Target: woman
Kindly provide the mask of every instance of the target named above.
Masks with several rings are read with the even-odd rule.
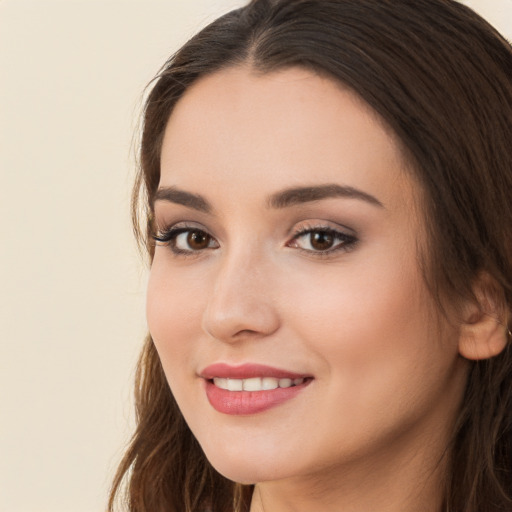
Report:
[[[142,202],[146,216],[142,237],[151,258],[147,311],[150,334],[141,356],[136,387],[138,427],[115,481],[110,509],[125,477],[130,511],[337,511],[492,512],[512,510],[512,352],[510,348],[512,285],[512,53],[506,40],[468,8],[449,0],[255,0],[246,7],[227,14],[199,33],[164,65],[146,101],[141,151],[141,170],[134,194],[135,225],[139,227],[138,206]]]

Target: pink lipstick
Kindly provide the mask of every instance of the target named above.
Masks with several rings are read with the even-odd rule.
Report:
[[[249,415],[259,413],[281,404],[291,399],[301,392],[312,380],[311,375],[301,374],[264,365],[254,364],[246,364],[234,367],[224,363],[218,363],[208,366],[199,374],[205,381],[206,395],[211,405],[219,412],[234,415]]]

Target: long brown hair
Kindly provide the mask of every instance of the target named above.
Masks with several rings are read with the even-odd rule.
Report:
[[[195,80],[220,69],[244,63],[263,73],[291,66],[301,66],[335,79],[354,90],[381,116],[400,141],[412,171],[423,187],[429,241],[424,276],[441,309],[443,297],[472,297],[472,282],[483,272],[492,277],[509,319],[512,302],[512,54],[510,44],[474,12],[453,0],[253,0],[248,6],[226,14],[201,31],[168,60],[155,79],[144,110],[139,173],[134,190],[133,212],[135,228],[151,256],[152,206],[160,175],[160,155],[164,129],[175,104]],[[211,467],[183,419],[167,383],[152,340],[148,336],[140,358],[136,380],[137,430],[115,478],[109,504],[110,512],[123,487],[129,512],[247,512],[253,488],[236,484],[222,477]],[[500,355],[488,360],[472,362],[465,396],[450,449],[452,463],[446,479],[445,506],[451,512],[495,512],[512,510],[512,351],[509,345]]]

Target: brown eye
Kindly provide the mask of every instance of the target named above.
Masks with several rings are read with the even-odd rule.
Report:
[[[152,236],[156,242],[169,247],[173,253],[180,255],[196,253],[209,249],[214,249],[219,247],[218,242],[209,234],[205,230],[183,227],[174,227]]]
[[[330,249],[334,245],[335,238],[332,232],[322,231],[316,231],[311,233],[310,234],[310,243],[312,248],[319,251],[324,251]]]
[[[319,228],[317,229],[307,229],[297,234],[289,244],[289,246],[298,248],[310,253],[315,254],[319,256],[324,255],[326,256],[339,250],[350,250],[358,240],[354,235],[333,229],[325,228]]]
[[[192,250],[200,250],[208,248],[210,246],[211,238],[209,235],[202,231],[189,231],[187,235],[187,243],[188,247]]]

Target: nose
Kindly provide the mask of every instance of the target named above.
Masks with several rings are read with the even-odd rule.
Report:
[[[223,342],[232,343],[247,339],[254,339],[263,338],[272,334],[279,328],[280,322],[273,291],[272,273],[261,257],[256,257],[246,251],[221,259],[215,269],[214,282],[211,293],[204,312],[203,323],[203,329],[212,337]]]

